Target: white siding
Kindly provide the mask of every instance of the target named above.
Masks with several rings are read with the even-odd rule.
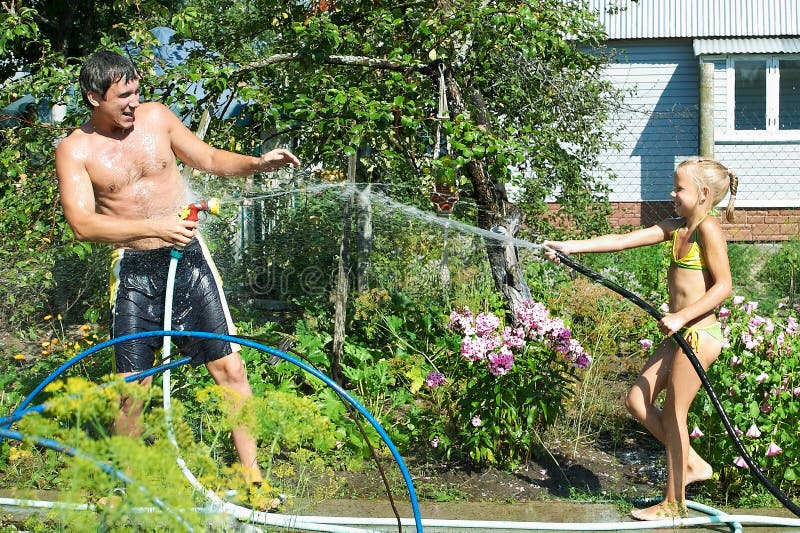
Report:
[[[800,207],[800,177],[799,168],[800,150],[797,144],[751,144],[716,144],[715,149],[715,157],[724,163],[737,173],[739,180],[736,205],[740,207],[776,208],[783,207]]]
[[[636,2],[629,0],[588,0],[589,7],[597,11],[610,39],[632,39],[698,37],[747,37],[800,35],[800,0],[640,0]],[[621,4],[625,9],[615,14],[607,14],[608,7]]]
[[[714,65],[714,106],[713,117],[715,131],[725,131],[727,124],[727,94],[728,90],[727,83],[727,72],[726,67],[728,63],[724,60],[713,61]]]

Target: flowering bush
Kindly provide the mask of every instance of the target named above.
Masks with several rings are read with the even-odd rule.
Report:
[[[447,364],[429,373],[425,382],[439,409],[450,412],[432,416],[429,445],[446,456],[461,455],[478,464],[514,464],[529,457],[537,431],[553,420],[562,409],[562,402],[572,391],[568,386],[574,379],[577,369],[587,367],[592,359],[560,318],[551,318],[543,304],[527,300],[514,311],[514,325],[504,325],[501,319],[493,313],[480,313],[476,316],[466,307],[452,311],[448,327],[453,334],[451,339],[453,347],[447,358]]]
[[[722,354],[707,372],[722,405],[748,452],[775,484],[783,484],[786,491],[800,481],[800,373],[800,330],[794,310],[781,309],[775,316],[767,317],[758,314],[758,302],[749,302],[737,295],[730,304],[719,307],[718,314],[723,328],[724,340]],[[748,476],[747,466],[724,429],[721,420],[706,394],[700,393],[690,414],[690,427],[695,426],[698,431],[691,443],[720,473],[720,478],[727,490],[738,485],[748,489]]]

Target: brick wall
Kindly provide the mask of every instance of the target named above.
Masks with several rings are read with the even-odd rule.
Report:
[[[777,208],[771,209],[737,208],[735,212],[735,223],[728,223],[724,221],[724,211],[720,211],[720,219],[727,238],[731,241],[782,241],[800,237],[800,208]],[[610,218],[612,226],[617,227],[625,225],[638,226],[649,226],[673,214],[672,202],[618,202],[612,204],[614,210]]]

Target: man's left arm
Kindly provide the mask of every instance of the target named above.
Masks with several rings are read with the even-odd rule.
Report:
[[[245,155],[215,148],[207,144],[193,133],[166,107],[158,104],[160,108],[157,112],[161,115],[159,121],[163,119],[168,130],[173,151],[178,158],[185,164],[193,168],[221,176],[243,176],[261,172],[268,172],[276,170],[287,164],[299,166],[299,160],[288,150],[280,148],[271,150],[259,157]]]

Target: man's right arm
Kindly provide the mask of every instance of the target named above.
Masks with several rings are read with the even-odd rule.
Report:
[[[180,219],[176,213],[175,217],[147,219],[133,219],[98,213],[96,209],[95,193],[91,179],[81,158],[75,154],[81,152],[75,144],[74,138],[66,137],[56,149],[56,171],[58,178],[61,202],[66,219],[78,240],[117,244],[145,238],[159,238],[169,243],[184,246],[188,245],[195,233],[197,223]]]

